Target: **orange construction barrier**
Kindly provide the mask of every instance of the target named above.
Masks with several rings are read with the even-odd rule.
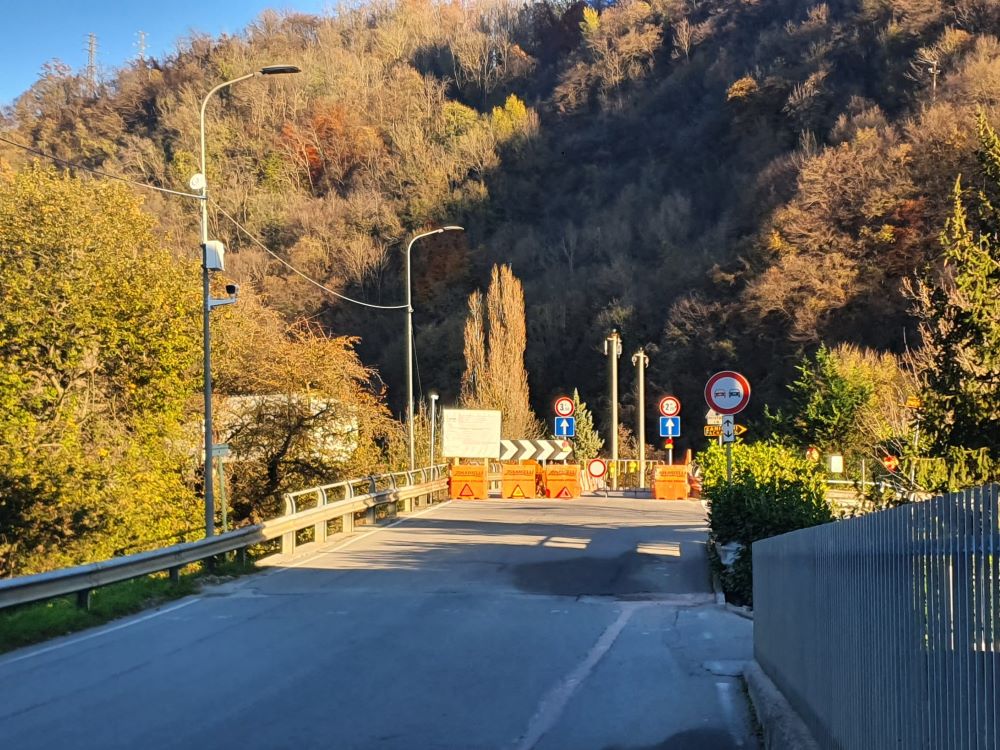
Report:
[[[677,464],[673,465],[660,465],[655,467],[654,472],[652,490],[652,499],[686,499],[688,495],[688,468],[686,464]]]
[[[545,497],[566,499],[579,497],[581,493],[580,482],[580,467],[576,465],[551,465],[545,467]]]
[[[486,465],[454,465],[450,467],[449,482],[449,494],[452,499],[488,499],[487,470]]]
[[[536,489],[536,470],[535,465],[503,464],[502,469],[502,486],[501,497],[508,499],[517,499],[534,498]]]

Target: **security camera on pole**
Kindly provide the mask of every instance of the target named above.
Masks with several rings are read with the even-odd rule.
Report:
[[[618,472],[618,373],[617,362],[623,351],[620,335],[614,328],[611,333],[604,341],[604,354],[609,357],[611,365],[610,371],[611,385],[611,475],[612,489],[617,490]]]
[[[242,81],[262,75],[268,76],[298,73],[300,68],[290,65],[271,65],[219,84],[210,90],[201,102],[200,113],[200,172],[192,177],[189,183],[191,189],[200,192],[201,212],[201,244],[203,264],[202,280],[203,294],[203,371],[205,450],[204,467],[205,535],[210,538],[215,532],[214,507],[213,460],[216,453],[213,444],[210,311],[216,307],[234,303],[238,293],[238,285],[226,285],[227,297],[219,299],[212,298],[210,292],[210,272],[225,271],[225,249],[222,242],[208,239],[208,196],[206,159],[205,117],[208,104],[212,96],[220,90]]]

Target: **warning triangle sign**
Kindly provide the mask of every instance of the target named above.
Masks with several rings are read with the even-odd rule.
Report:
[[[475,493],[474,492],[471,487],[467,482],[459,492],[459,497],[473,497]]]
[[[570,492],[568,487],[564,486],[556,495],[557,498],[571,498],[572,496]]]
[[[516,484],[510,496],[512,498],[524,498],[525,494],[521,488],[519,484]]]

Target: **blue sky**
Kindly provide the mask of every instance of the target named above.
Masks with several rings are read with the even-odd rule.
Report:
[[[178,40],[196,31],[214,35],[238,32],[267,8],[317,13],[330,4],[326,0],[152,0],[18,0],[4,3],[2,14],[4,31],[0,54],[0,104],[8,104],[36,81],[44,63],[55,58],[82,72],[86,64],[87,33],[95,32],[98,42],[98,63],[106,72],[137,55],[137,32],[145,30],[147,37],[147,55],[161,57],[174,51]]]

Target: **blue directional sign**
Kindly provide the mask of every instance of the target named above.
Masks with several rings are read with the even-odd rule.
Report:
[[[673,417],[660,417],[660,437],[671,438],[681,436],[681,421],[680,417],[675,416]]]
[[[576,421],[575,417],[557,417],[554,421],[555,428],[554,433],[556,437],[562,437],[567,438],[575,436],[575,425]]]

